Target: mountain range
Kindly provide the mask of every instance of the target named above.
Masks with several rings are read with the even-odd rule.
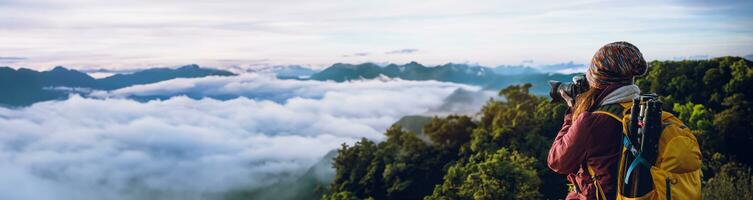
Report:
[[[432,80],[467,84],[480,86],[489,90],[498,90],[507,86],[515,84],[529,83],[533,83],[532,92],[535,94],[543,95],[548,93],[549,89],[548,81],[553,80],[566,82],[572,79],[573,74],[543,73],[529,67],[517,66],[510,68],[504,67],[490,68],[464,64],[456,64],[450,63],[432,67],[425,66],[416,62],[411,62],[403,65],[391,64],[383,67],[373,63],[365,63],[356,65],[339,63],[333,65],[316,74],[311,75],[310,79],[323,81],[327,80],[339,82],[363,79],[372,79],[380,77],[398,78],[406,80],[415,80],[419,81],[428,80]]]
[[[284,66],[251,70],[246,71],[252,73],[270,73],[281,79],[289,79],[343,82],[364,79],[373,79],[382,77],[397,78],[405,80],[426,81],[430,80],[459,83],[479,86],[486,90],[495,91],[513,84],[532,83],[531,93],[545,95],[549,92],[548,80],[564,81],[571,81],[573,74],[546,73],[529,66],[500,66],[492,68],[475,65],[450,63],[437,66],[427,66],[414,62],[401,65],[396,64],[380,65],[372,63],[352,64],[338,63],[320,71],[296,65]],[[194,64],[175,68],[154,68],[126,73],[120,73],[104,78],[95,78],[84,72],[59,66],[49,71],[37,71],[24,68],[16,69],[8,67],[0,67],[0,102],[0,106],[13,107],[24,106],[43,101],[67,98],[70,92],[79,92],[84,93],[94,90],[114,90],[135,85],[148,84],[178,78],[195,78],[209,76],[231,76],[236,75],[229,71],[202,67]],[[171,96],[159,97],[146,97],[138,100],[149,100],[159,98],[167,98]],[[576,66],[572,63],[566,63],[567,66]]]
[[[298,65],[289,65],[287,66],[274,66],[251,69],[246,70],[247,72],[260,73],[270,73],[275,74],[277,78],[284,79],[297,79],[301,78],[305,79],[320,71],[306,67]]]
[[[195,64],[180,67],[175,69],[167,68],[153,68],[126,74],[118,74],[104,78],[96,79],[83,72],[59,66],[49,71],[37,71],[25,68],[15,69],[8,67],[0,67],[0,95],[0,105],[13,107],[18,106],[25,106],[42,101],[67,98],[68,93],[60,89],[68,89],[113,90],[134,85],[153,83],[178,78],[189,78],[211,76],[229,76],[236,75],[228,71],[206,68],[202,68]]]
[[[515,75],[532,74],[543,73],[543,72],[535,68],[529,66],[517,65],[502,65],[494,68],[492,68],[493,72],[503,75]]]

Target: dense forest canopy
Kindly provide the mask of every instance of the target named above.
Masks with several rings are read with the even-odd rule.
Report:
[[[385,132],[387,139],[381,143],[364,139],[352,145],[343,145],[334,161],[336,172],[335,180],[324,192],[323,199],[556,199],[563,198],[567,191],[565,177],[554,173],[546,167],[546,156],[552,140],[562,123],[566,106],[549,102],[547,98],[530,94],[531,84],[509,86],[498,93],[505,101],[489,101],[475,117],[453,115],[445,117],[434,117],[418,134],[395,125]],[[753,192],[750,168],[753,164],[753,154],[749,154],[753,141],[753,63],[740,57],[721,57],[709,60],[683,61],[653,61],[647,75],[637,79],[636,84],[645,92],[652,92],[660,95],[666,110],[675,114],[691,128],[697,136],[702,147],[704,163],[703,170],[703,194],[705,198],[722,199],[738,198],[753,199]],[[428,136],[428,141],[419,138],[419,133]]]

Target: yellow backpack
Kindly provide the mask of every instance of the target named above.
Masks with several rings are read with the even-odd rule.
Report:
[[[634,148],[631,153],[629,142],[625,142],[626,144],[623,148],[618,174],[617,199],[624,200],[654,200],[675,199],[686,200],[701,199],[701,152],[696,138],[689,129],[676,117],[670,113],[662,111],[661,116],[662,129],[658,144],[658,152],[655,164],[651,166],[650,172],[654,187],[652,190],[643,196],[635,198],[626,197],[622,195],[622,181],[624,181],[626,169],[633,167],[623,165],[626,154],[635,153]],[[594,113],[599,113],[608,115],[623,123],[623,133],[627,134],[629,125],[631,112],[630,112],[633,102],[627,102],[619,104],[612,104],[600,106]],[[597,191],[597,199],[607,199],[596,177],[592,177]],[[588,171],[593,176],[593,169],[589,166]]]

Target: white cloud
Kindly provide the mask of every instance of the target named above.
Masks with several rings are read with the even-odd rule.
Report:
[[[422,114],[442,104],[444,98],[459,87],[478,92],[478,88],[448,83],[404,81],[361,81],[346,83],[282,80],[256,75],[244,75],[236,77],[210,77],[198,79],[180,79],[149,85],[135,86],[100,95],[110,97],[100,99],[72,96],[68,100],[37,103],[27,108],[11,109],[0,108],[0,176],[0,199],[213,199],[232,189],[246,189],[266,185],[282,179],[298,176],[325,154],[345,142],[349,143],[363,137],[381,141],[385,129],[403,115]],[[162,101],[138,102],[118,97],[122,95],[147,94],[181,94],[187,91],[252,97],[258,94],[277,94],[275,101],[242,97],[225,101],[208,98],[197,100],[181,96]]]
[[[409,49],[402,49],[394,50],[386,52],[384,53],[386,54],[410,54],[414,53],[418,51],[418,49],[411,49],[407,48]]]
[[[584,65],[579,67],[573,68],[561,69],[554,72],[558,73],[567,74],[580,73],[584,73],[587,71],[588,67],[589,66]]]
[[[415,95],[413,101],[421,101],[421,94],[431,94],[423,91],[450,90],[454,88],[463,88],[471,90],[478,90],[478,87],[434,81],[407,81],[396,79],[382,79],[358,81],[353,81],[346,84],[337,84],[333,82],[286,80],[275,79],[273,75],[257,73],[245,73],[240,75],[223,77],[218,76],[199,78],[181,78],[145,85],[137,85],[112,91],[97,91],[90,95],[97,97],[116,97],[149,96],[169,97],[178,95],[197,96],[208,96],[223,99],[243,96],[254,99],[272,100],[276,102],[281,102],[295,97],[312,98],[317,99],[322,98],[326,94],[337,95],[341,93],[365,95],[377,91],[385,92],[384,98],[406,92]],[[404,99],[391,99],[396,103],[405,102]],[[386,88],[399,88],[404,87],[400,90],[389,90]]]

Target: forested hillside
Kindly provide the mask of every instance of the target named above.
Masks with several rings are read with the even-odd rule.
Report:
[[[334,161],[337,176],[322,199],[562,199],[566,192],[566,181],[564,176],[555,174],[546,167],[546,156],[552,140],[562,123],[565,106],[561,104],[551,104],[547,98],[530,94],[531,84],[525,84],[507,87],[498,92],[506,101],[490,101],[481,109],[479,117],[459,116],[436,117],[421,130],[431,141],[426,142],[413,133],[396,125],[386,131],[386,141],[376,143],[365,139],[351,146],[343,145]],[[693,61],[652,61],[648,74],[636,80],[643,92],[654,92],[662,96],[666,110],[674,113],[690,127],[698,137],[703,153],[703,196],[708,199],[753,199],[753,192],[750,168],[753,163],[750,147],[753,147],[753,63],[739,57],[722,57],[709,60]]]

